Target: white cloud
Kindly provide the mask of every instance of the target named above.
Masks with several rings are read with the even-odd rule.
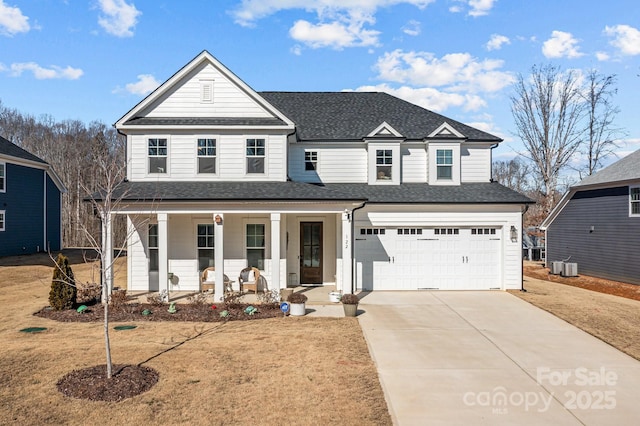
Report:
[[[327,47],[337,49],[358,46],[376,46],[380,43],[378,37],[380,32],[371,28],[375,23],[375,15],[378,9],[401,4],[410,4],[422,9],[436,0],[242,0],[239,7],[230,12],[234,18],[236,23],[243,26],[254,26],[258,20],[283,10],[300,9],[317,14],[317,22],[311,22],[307,20],[299,20],[294,23],[289,31],[290,36],[295,40],[312,48]]]
[[[99,7],[102,13],[98,20],[99,25],[108,33],[120,37],[129,37],[133,36],[133,28],[137,24],[138,16],[143,13],[137,10],[134,4],[128,4],[123,0],[99,0]]]
[[[510,73],[498,70],[503,66],[503,61],[487,59],[481,61],[466,53],[452,53],[439,58],[428,52],[405,52],[401,50],[386,53],[379,58],[375,66],[381,80],[418,86],[446,86],[448,91],[489,92],[496,92],[512,83],[515,79]]]
[[[147,74],[142,74],[137,76],[138,80],[134,83],[129,83],[125,85],[125,89],[128,93],[139,95],[147,95],[158,87],[162,82],[157,81],[153,75]]]
[[[502,35],[496,34],[492,34],[490,39],[486,44],[485,46],[488,51],[497,50],[501,49],[504,44],[510,44],[510,39],[507,37]]]
[[[419,21],[414,20],[410,20],[406,25],[402,27],[402,31],[406,34],[412,36],[416,36],[420,34],[421,32],[421,25]]]
[[[466,110],[474,111],[486,106],[486,102],[477,95],[450,93],[433,88],[427,87],[416,88],[405,86],[394,88],[385,83],[380,85],[359,87],[354,91],[367,92],[385,92],[402,99],[433,111],[440,112],[452,107],[460,107]]]
[[[571,33],[560,31],[553,31],[550,39],[544,41],[542,51],[546,58],[560,58],[564,57],[569,58],[577,58],[584,55],[579,50],[578,45],[578,40],[574,38]]]
[[[451,13],[462,13],[465,9],[464,5],[469,7],[468,15],[475,17],[488,15],[497,0],[453,0],[459,3],[448,8]]]
[[[28,23],[29,18],[23,15],[21,10],[17,7],[13,7],[4,3],[4,0],[0,0],[0,34],[10,37],[18,33],[28,32],[31,28],[29,22]]]
[[[610,58],[609,54],[605,52],[599,51],[595,53],[595,55],[598,61],[608,61]]]
[[[614,37],[614,39],[610,41],[610,44],[620,50],[621,54],[632,56],[640,54],[640,31],[636,28],[626,25],[617,25],[612,27],[606,26],[604,32],[608,37]]]
[[[84,72],[80,69],[68,66],[65,68],[53,65],[48,68],[45,68],[33,62],[28,62],[26,63],[12,63],[9,69],[12,76],[16,77],[21,76],[23,72],[28,71],[32,72],[35,78],[39,80],[50,79],[60,79],[75,80],[80,78]]]

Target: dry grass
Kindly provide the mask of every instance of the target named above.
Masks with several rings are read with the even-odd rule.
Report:
[[[69,371],[104,363],[104,343],[101,323],[59,323],[32,316],[33,312],[48,304],[48,294],[52,272],[51,264],[43,255],[0,259],[0,363],[0,424],[251,424],[391,424],[379,380],[357,320],[346,318],[284,318],[216,324],[206,323],[140,322],[135,330],[110,332],[114,363],[142,364],[160,371],[160,381],[151,391],[119,403],[91,402],[66,398],[56,390],[56,382]],[[89,279],[90,268],[74,259],[74,273],[81,282]],[[48,327],[45,332],[32,334],[20,333],[20,329],[33,326]]]
[[[584,289],[577,286],[564,284],[525,277],[524,286],[527,292],[513,291],[513,294],[540,308],[545,310],[587,332],[633,357],[640,360],[640,302],[618,296]],[[595,279],[590,277],[591,282]]]

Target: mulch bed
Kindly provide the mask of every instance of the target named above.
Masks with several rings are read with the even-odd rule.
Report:
[[[222,304],[175,304],[176,313],[169,313],[169,305],[154,305],[146,303],[126,303],[109,307],[109,322],[145,321],[173,321],[196,322],[219,322],[241,320],[253,320],[283,316],[278,304],[260,304],[252,305],[240,303],[226,305]],[[33,315],[61,322],[96,322],[104,320],[104,306],[97,302],[82,313],[78,313],[75,309],[56,311],[47,306]],[[246,308],[253,305],[258,311],[251,315],[244,312]],[[227,317],[219,315],[224,311],[229,312]],[[151,311],[149,315],[142,315],[145,310]]]
[[[549,269],[543,265],[538,263],[524,264],[524,275],[534,278],[572,286],[603,293],[640,301],[640,285],[637,285],[625,283],[583,275],[576,277],[564,277],[560,275],[551,274]]]

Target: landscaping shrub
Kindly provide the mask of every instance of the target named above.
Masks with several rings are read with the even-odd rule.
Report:
[[[67,257],[61,254],[58,254],[52,280],[51,289],[49,295],[49,302],[51,307],[56,310],[72,309],[77,300],[77,291],[73,272]]]

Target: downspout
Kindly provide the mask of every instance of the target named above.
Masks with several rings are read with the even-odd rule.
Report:
[[[43,243],[42,248],[48,252],[47,235],[47,218],[48,214],[47,203],[47,171],[43,169],[43,186],[44,188],[43,195]]]
[[[491,164],[490,173],[490,182],[493,182],[493,172],[492,161],[493,161],[492,157],[492,153],[493,149],[499,146],[499,143],[496,143],[490,146],[490,166]]]
[[[355,250],[355,211],[364,208],[368,202],[365,201],[359,206],[352,209],[350,214],[351,216],[351,248],[350,246],[351,254],[352,269],[351,274],[351,293],[353,294],[356,289],[356,273]]]
[[[527,291],[524,287],[524,260],[522,256],[522,241],[520,244],[521,270],[521,292],[527,292]],[[521,215],[521,224],[520,228],[522,233],[524,233],[524,228],[523,226],[524,220],[523,218],[529,208],[529,204],[526,204],[524,209]],[[521,237],[521,242],[522,240],[522,235]],[[545,240],[545,245],[546,243],[546,238]]]

